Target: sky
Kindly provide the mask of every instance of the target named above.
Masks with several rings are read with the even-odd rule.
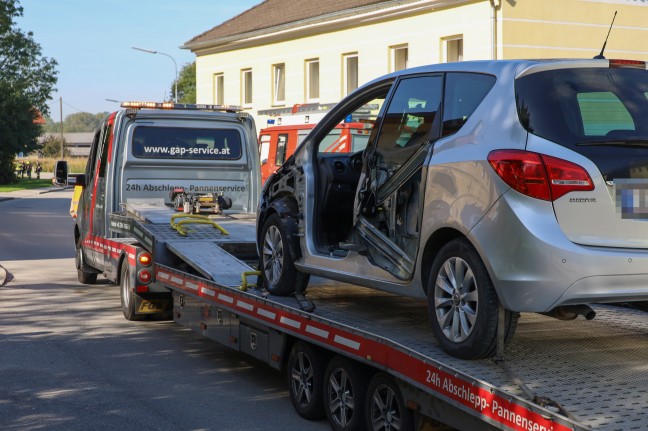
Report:
[[[79,112],[99,113],[118,109],[119,104],[105,99],[121,101],[131,100],[162,101],[174,97],[171,89],[175,74],[173,59],[163,55],[147,53],[131,49],[135,47],[158,51],[174,58],[179,73],[182,66],[195,60],[195,55],[189,50],[179,48],[193,38],[256,5],[263,0],[20,0],[24,15],[16,20],[16,27],[24,32],[33,31],[35,41],[41,46],[43,56],[57,60],[58,82],[49,104],[49,115],[57,122],[61,120],[60,98],[62,98],[62,117]]]

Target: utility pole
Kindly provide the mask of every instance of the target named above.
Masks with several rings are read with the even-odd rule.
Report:
[[[62,103],[62,97],[60,97],[60,129],[61,149],[61,160],[64,160],[64,135],[63,124]]]

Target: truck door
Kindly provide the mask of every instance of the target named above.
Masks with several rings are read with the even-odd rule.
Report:
[[[98,237],[100,242],[106,238],[106,223],[108,215],[106,213],[106,191],[107,183],[106,179],[110,157],[110,152],[112,145],[112,134],[114,117],[110,117],[101,129],[97,151],[97,156],[95,180],[93,186],[92,211],[92,224],[91,228],[93,236]],[[94,265],[97,269],[104,270],[107,258],[106,251],[102,249],[103,251],[97,250],[95,254]]]

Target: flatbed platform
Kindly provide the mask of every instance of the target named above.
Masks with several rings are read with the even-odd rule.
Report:
[[[430,327],[426,302],[374,290],[313,277],[304,295],[315,307],[314,312],[305,311],[295,297],[276,297],[260,289],[238,290],[239,272],[249,267],[244,264],[224,264],[223,253],[214,251],[228,242],[221,233],[209,226],[195,226],[195,231],[184,237],[169,227],[170,209],[137,207],[137,226],[148,232],[155,242],[183,258],[204,276],[196,276],[162,264],[156,266],[156,280],[178,295],[187,295],[205,303],[205,307],[227,310],[238,319],[247,320],[351,356],[374,367],[387,370],[414,388],[439,399],[495,428],[518,430],[648,430],[648,312],[607,305],[595,305],[596,319],[589,321],[581,317],[571,322],[531,313],[521,314],[515,336],[504,357],[507,367],[515,376],[493,360],[461,360],[447,354],[438,346]],[[230,229],[230,244],[255,244],[254,217],[224,217],[221,222]],[[516,382],[516,377],[539,398],[559,403],[563,412],[528,396]],[[206,321],[195,327],[206,330],[214,321]]]

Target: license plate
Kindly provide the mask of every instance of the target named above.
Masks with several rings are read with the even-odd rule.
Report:
[[[137,311],[139,314],[158,313],[163,311],[166,309],[167,301],[163,300],[150,301],[146,300],[142,300]]]

